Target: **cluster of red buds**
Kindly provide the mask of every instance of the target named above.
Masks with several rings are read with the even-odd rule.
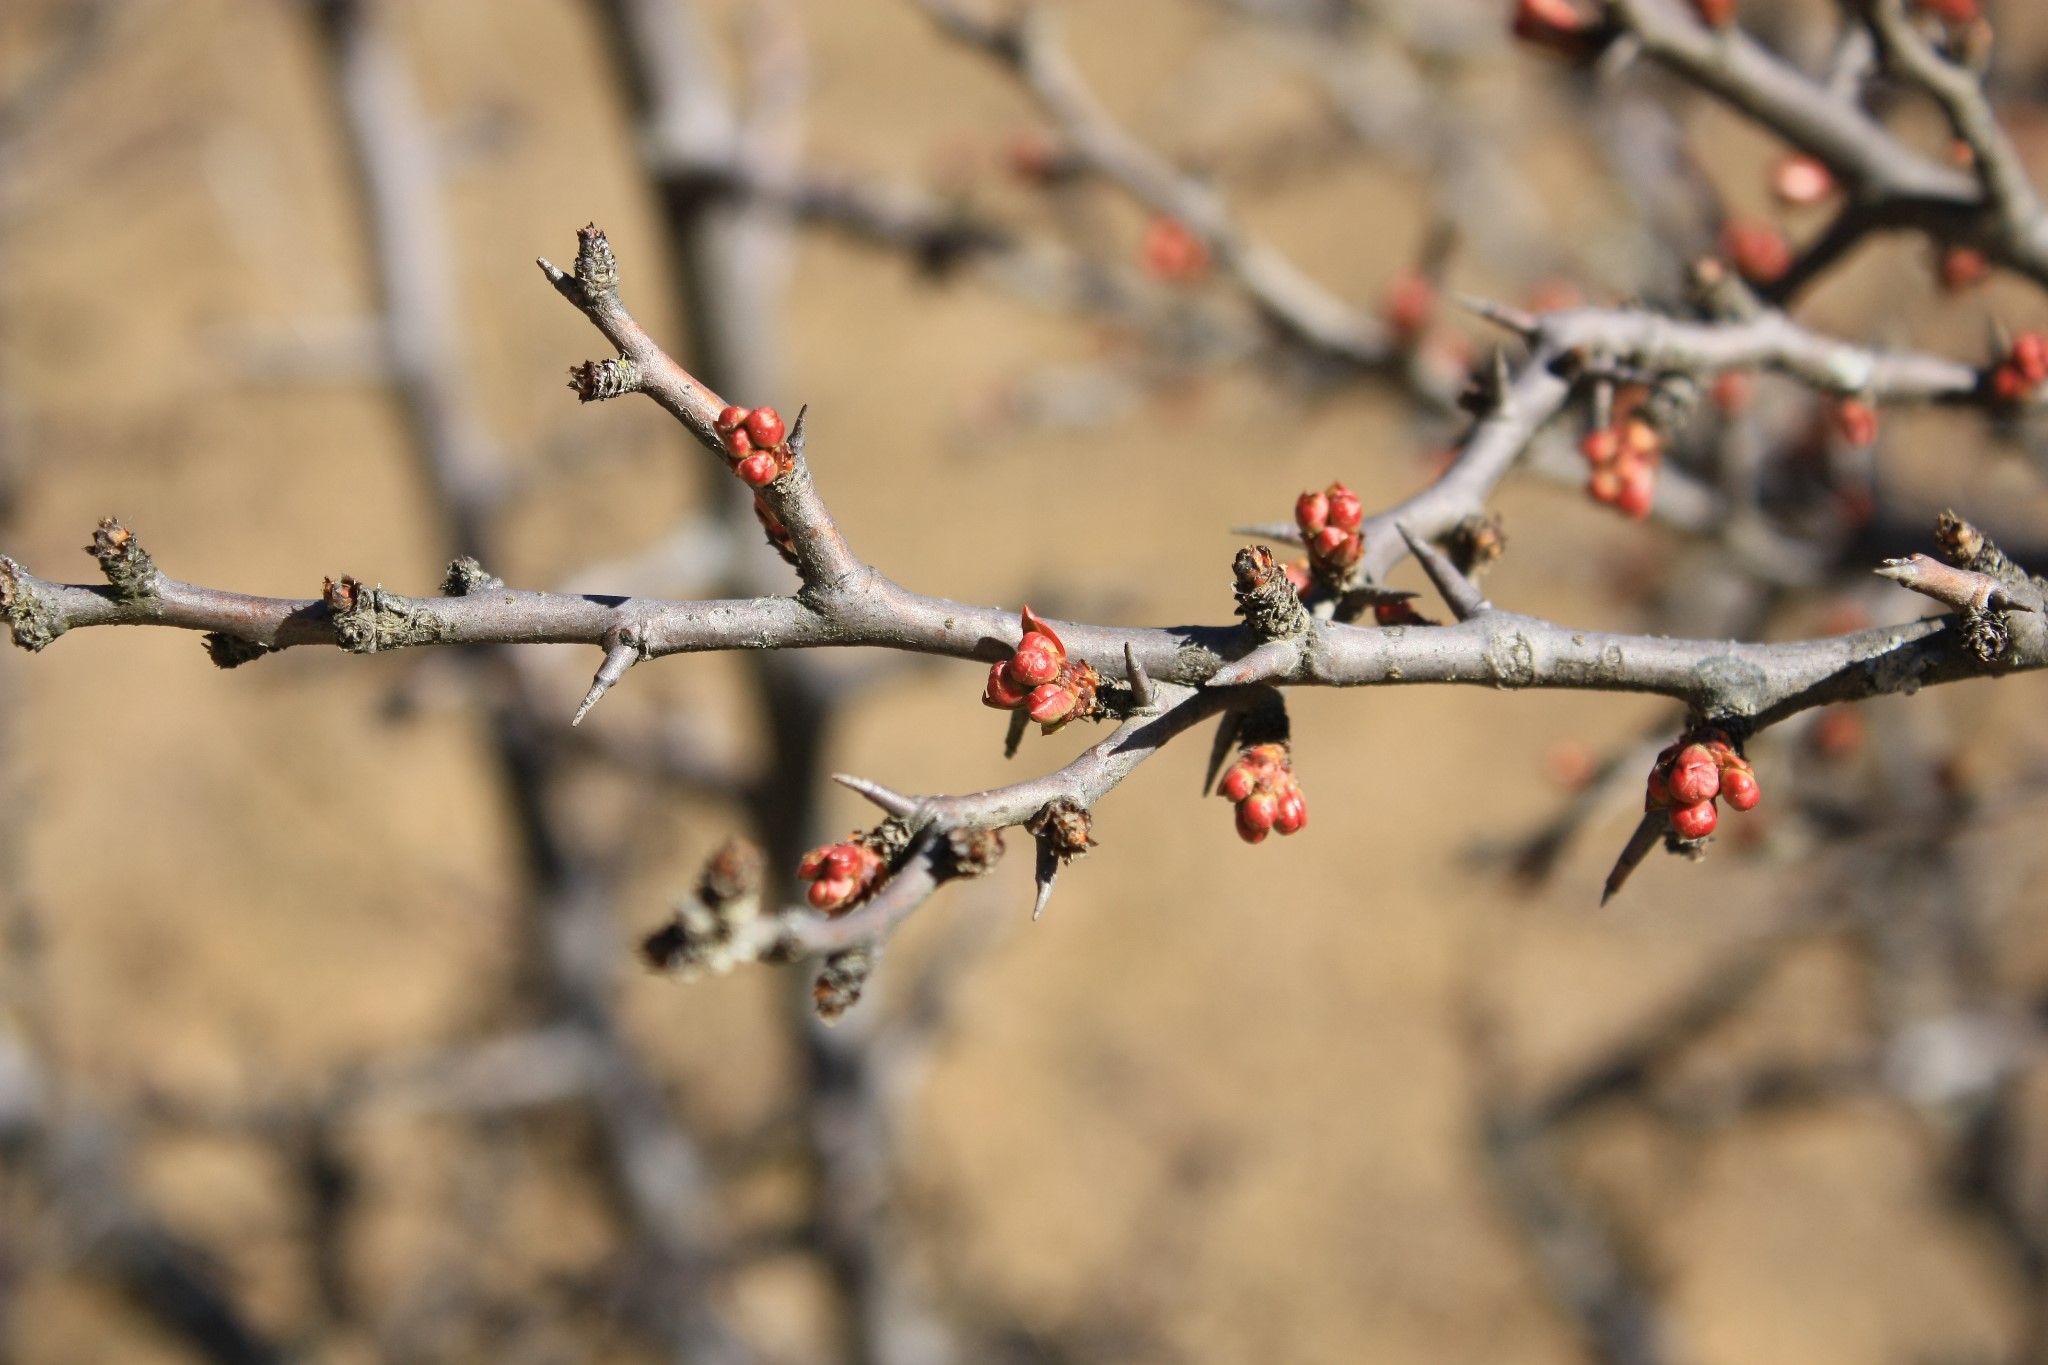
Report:
[[[1091,665],[1070,659],[1059,636],[1026,605],[1021,613],[1023,636],[1010,659],[992,665],[984,695],[984,704],[997,709],[1022,710],[1049,735],[1074,718],[1089,718],[1096,710],[1099,677]]]
[[[1260,843],[1275,829],[1285,837],[1305,827],[1307,817],[1304,797],[1292,771],[1288,747],[1283,743],[1266,743],[1247,747],[1219,781],[1218,794],[1236,805],[1236,826],[1239,836],[1248,843]]]
[[[1663,437],[1650,423],[1636,416],[1616,421],[1614,425],[1589,432],[1579,447],[1591,469],[1587,491],[1595,501],[1614,506],[1632,518],[1647,518],[1653,502],[1657,472],[1662,460]]]
[[[1696,841],[1711,835],[1718,824],[1717,799],[1725,799],[1734,810],[1745,813],[1757,806],[1761,795],[1752,768],[1719,730],[1704,730],[1682,739],[1661,752],[1646,785],[1645,811],[1667,811],[1673,830],[1681,840]]]
[[[2002,402],[2017,403],[2027,399],[2044,380],[2048,380],[2048,336],[2032,331],[2020,333],[2012,338],[2005,357],[1991,372],[1990,381],[1992,393]]]
[[[811,883],[806,898],[814,908],[829,915],[842,914],[869,895],[884,876],[885,865],[881,854],[856,835],[848,840],[817,848],[804,855],[798,866],[798,877]]]
[[[773,407],[750,409],[727,405],[718,415],[715,426],[720,442],[737,476],[752,488],[764,487],[793,468],[793,459],[787,448],[785,423]]]
[[[1335,585],[1346,580],[1363,555],[1363,507],[1356,494],[1339,481],[1320,492],[1304,492],[1297,501],[1296,521],[1308,551],[1310,567],[1317,579]]]

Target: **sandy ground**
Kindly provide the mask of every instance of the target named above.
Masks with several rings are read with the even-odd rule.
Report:
[[[1472,1002],[1491,1001],[1520,1084],[1558,1074],[1811,894],[1797,850],[1651,863],[1615,907],[1595,909],[1596,887],[1631,818],[1617,809],[1566,860],[1550,893],[1523,899],[1468,857],[1476,840],[1527,830],[1560,800],[1544,756],[1561,739],[1605,748],[1663,714],[1639,699],[1423,689],[1300,697],[1294,720],[1314,824],[1301,839],[1240,846],[1221,803],[1197,799],[1203,742],[1165,753],[1098,811],[1100,850],[1069,872],[1045,920],[1029,924],[1028,858],[932,906],[926,917],[1001,916],[917,1107],[904,1193],[944,1298],[986,1320],[1097,1343],[1086,1358],[1544,1365],[1581,1354],[1496,1200],[1475,1141]],[[13,868],[44,929],[47,1022],[81,1106],[157,1091],[195,1104],[314,1092],[354,1060],[471,1032],[493,1011],[509,956],[509,832],[473,717],[424,659],[301,652],[221,675],[184,633],[85,631],[36,658],[6,651],[27,851]],[[348,168],[311,39],[286,6],[249,0],[137,0],[95,66],[46,111],[8,186],[4,375],[27,475],[6,549],[43,575],[86,577],[78,547],[99,515],[119,513],[176,576],[250,591],[309,596],[329,573],[425,592],[445,559],[391,398],[360,375],[259,373],[249,359],[364,317],[373,300]],[[971,439],[992,395],[1026,369],[1093,358],[1117,341],[973,283],[940,288],[872,251],[807,239],[787,308],[787,400],[811,404],[813,467],[857,550],[905,583],[955,596],[1157,622],[1224,618],[1231,522],[1281,515],[1296,490],[1343,476],[1377,506],[1418,488],[1427,469],[1400,409],[1368,390],[1301,401],[1272,440],[1273,386],[1241,375],[1170,395],[1093,429]],[[593,218],[611,231],[642,317],[671,328],[656,229],[587,14],[565,0],[417,0],[404,19],[431,106],[448,130],[471,369],[495,436],[531,475],[499,573],[536,586],[653,540],[687,508],[689,451],[650,405],[576,408],[560,377],[594,342],[529,264]],[[1612,1206],[1631,1215],[1695,1361],[1819,1365],[1991,1358],[2017,1331],[2012,1283],[1980,1228],[1945,1211],[1917,1120],[1877,1100],[1846,1100],[1687,1139],[1620,1116],[1575,1155]],[[904,176],[969,178],[998,206],[1016,201],[990,167],[1025,108],[1010,88],[887,0],[805,0],[819,158]],[[789,1076],[767,972],[685,988],[634,972],[620,949],[629,1017],[691,1121],[729,1145],[773,1119]],[[288,1332],[310,1311],[281,1174],[235,1142],[153,1143],[136,1177],[173,1224],[217,1251],[257,1320]],[[847,708],[834,764],[908,790],[972,791],[1087,742],[1035,739],[1007,766],[973,667],[943,664],[903,676]],[[1678,543],[1524,479],[1501,497],[1515,545],[1489,589],[1502,604],[1602,628],[1646,619],[1604,586],[1622,562],[1684,572]],[[1232,114],[1283,126],[1301,97],[1257,80],[1197,116],[1165,87],[1222,60],[1207,11],[1157,0],[1074,4],[1075,44],[1133,126],[1172,143]],[[1410,177],[1352,160],[1260,190],[1250,216],[1345,297],[1371,300],[1424,230]],[[376,1193],[357,1268],[369,1293],[393,1292],[454,1233],[432,1211],[464,1188],[452,1136],[426,1121],[394,1121],[360,1137]],[[19,1285],[11,1329],[24,1362],[171,1359],[134,1318],[54,1267]],[[1865,1017],[1849,968],[1823,948],[1795,958],[1725,1046],[1802,1057],[1847,1047]],[[478,1249],[519,1276],[601,1257],[610,1234],[541,1141],[503,1184],[505,1227],[532,1234],[531,1253]],[[2023,679],[1910,702],[1982,773],[2007,772],[2039,747],[2039,683]],[[1875,254],[1815,305],[1839,326],[1895,327],[1900,288],[1936,343],[1970,336],[1975,317],[1936,303],[1905,251]],[[645,669],[593,724],[700,706],[744,735],[753,715],[735,670],[715,659]],[[712,807],[670,802],[626,893],[649,925],[733,819]],[[794,1259],[742,1279],[739,1301],[795,1359],[814,1358],[816,1287]],[[2031,846],[2009,839],[2014,973],[2043,966]],[[1977,463],[1965,494],[2021,517],[2046,511],[2032,473]],[[1566,225],[1601,211],[1562,132],[1542,179]],[[1753,133],[1703,114],[1712,159],[1743,167],[1764,154]],[[565,719],[592,661],[560,651]],[[789,1197],[759,1182],[733,1191],[741,1209]]]

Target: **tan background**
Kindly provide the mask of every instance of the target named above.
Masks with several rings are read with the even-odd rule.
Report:
[[[1662,714],[1641,699],[1394,689],[1294,699],[1299,764],[1314,822],[1300,839],[1240,846],[1221,803],[1196,799],[1204,740],[1153,761],[1097,812],[1101,849],[1070,872],[1044,921],[1027,922],[1029,857],[934,902],[923,918],[1000,915],[1004,939],[976,967],[916,1111],[904,1193],[945,1306],[1078,1343],[1081,1359],[1493,1362],[1573,1361],[1581,1352],[1496,1203],[1476,1151],[1469,1005],[1493,1000],[1524,1081],[1558,1073],[1811,893],[1827,867],[1796,841],[1649,864],[1617,905],[1596,910],[1597,885],[1631,818],[1617,808],[1569,856],[1549,894],[1524,900],[1469,857],[1475,841],[1527,831],[1561,800],[1544,755],[1560,739],[1606,751]],[[309,649],[221,675],[187,634],[92,630],[35,657],[5,653],[23,855],[0,873],[26,892],[48,941],[41,988],[72,1103],[123,1105],[148,1092],[199,1104],[314,1092],[347,1062],[476,1029],[507,959],[508,830],[467,705],[424,657],[348,658]],[[373,380],[255,374],[248,351],[368,314],[373,292],[347,162],[309,32],[283,3],[137,0],[94,67],[39,116],[6,186],[3,382],[27,478],[5,548],[44,576],[87,578],[79,547],[98,516],[118,512],[177,577],[301,597],[339,572],[425,592],[445,561],[394,402]],[[1087,431],[983,431],[992,398],[1023,372],[1112,352],[1120,340],[974,281],[934,286],[886,255],[809,234],[787,303],[787,409],[811,404],[813,468],[858,553],[921,591],[1133,621],[1224,620],[1231,522],[1282,516],[1296,490],[1342,476],[1381,506],[1421,486],[1426,449],[1399,404],[1371,386],[1305,398],[1244,372],[1186,387]],[[671,331],[658,236],[588,14],[567,0],[416,0],[400,8],[430,106],[448,134],[470,373],[495,435],[532,474],[497,572],[535,587],[654,539],[685,510],[692,452],[650,404],[576,408],[560,377],[596,340],[529,264],[591,218],[610,229],[640,315]],[[2015,1286],[1981,1229],[1943,1204],[1921,1117],[1868,1097],[1751,1121],[1693,1140],[1619,1117],[1575,1158],[1636,1226],[1694,1359],[1745,1365],[1993,1359],[2017,1332]],[[1000,148],[1028,108],[993,69],[940,43],[896,0],[805,0],[818,161],[944,183],[1030,222],[1035,206],[999,173]],[[1074,46],[1121,116],[1174,151],[1312,120],[1314,102],[1205,6],[1158,0],[1081,0],[1069,7]],[[730,1148],[771,1120],[790,1069],[769,971],[681,988],[637,972],[620,946],[629,1016],[691,1122]],[[241,1142],[181,1137],[137,1153],[138,1183],[173,1224],[217,1252],[255,1319],[287,1333],[308,1308],[280,1174]],[[1006,766],[972,666],[942,663],[893,680],[846,711],[834,764],[909,791],[969,791],[1054,762],[1089,738],[1034,739]],[[1500,498],[1514,544],[1488,589],[1501,604],[1599,628],[1643,626],[1647,608],[1607,587],[1624,565],[1685,574],[1691,553],[1675,536],[1603,517],[1570,491],[1519,479]],[[1341,295],[1368,305],[1423,235],[1418,178],[1362,155],[1246,190],[1246,215]],[[358,1135],[375,1191],[358,1265],[372,1296],[433,1250],[466,1172],[435,1123],[398,1119]],[[1973,347],[1983,305],[1938,300],[1914,248],[1878,250],[1817,300],[1814,315],[1855,335]],[[17,1285],[13,1349],[34,1363],[175,1358],[123,1308],[55,1266]],[[512,1278],[602,1255],[608,1231],[542,1141],[499,1188],[512,1236],[474,1255]],[[1825,945],[1797,958],[1727,1045],[1798,1057],[1851,1046],[1867,1016],[1849,964]],[[2048,524],[2037,476],[2016,459],[1981,456],[1978,426],[1898,423],[1899,486]],[[2040,684],[2030,678],[1903,701],[1985,781],[2040,761]],[[1564,237],[1617,210],[1563,104],[1535,94],[1520,137]],[[752,723],[736,669],[691,658],[640,671],[591,723],[624,725],[679,707]],[[650,926],[734,818],[713,805],[667,802],[625,895]],[[2032,807],[1980,832],[2004,872],[2013,979],[2047,966]],[[739,1279],[741,1311],[794,1360],[817,1358],[815,1273],[791,1256]],[[1706,110],[1694,129],[1733,200],[1751,203],[1768,142]],[[28,61],[57,4],[0,16],[9,64]],[[561,650],[558,693],[565,722],[594,660]],[[1226,61],[1244,73],[1221,100],[1172,92]],[[733,1186],[737,1216],[788,1200],[771,1179]],[[1461,261],[1460,284],[1508,288],[1483,262]],[[2008,315],[2040,318],[2039,296],[2007,287]],[[1496,79],[1527,83],[1527,62],[1502,46]],[[394,689],[419,703],[408,719],[384,717]]]

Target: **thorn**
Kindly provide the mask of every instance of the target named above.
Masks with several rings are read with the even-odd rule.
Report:
[[[1127,640],[1124,644],[1124,651],[1128,677],[1132,690],[1133,701],[1137,710],[1148,711],[1156,709],[1156,696],[1150,677],[1137,657],[1131,642]]]
[[[2042,603],[2015,597],[2005,584],[1989,575],[1948,565],[1923,554],[1886,560],[1874,572],[1916,592],[1961,610],[2009,609],[2032,612],[2038,610]]]
[[[1669,826],[1669,815],[1661,810],[1645,812],[1609,875],[1603,888],[1601,904],[1606,905],[1620,890],[1629,877],[1661,839]]]
[[[1037,855],[1035,872],[1036,890],[1032,917],[1035,922],[1041,917],[1049,901],[1061,864],[1049,838],[1042,835],[1037,839]]]
[[[1302,641],[1298,638],[1282,638],[1266,642],[1240,658],[1225,665],[1207,681],[1207,685],[1217,687],[1241,686],[1265,681],[1285,673],[1300,661]]]
[[[1521,309],[1471,295],[1455,294],[1452,299],[1454,303],[1478,316],[1516,333],[1526,340],[1534,337],[1540,330],[1540,320],[1538,316]]]
[[[1512,386],[1512,371],[1505,347],[1494,347],[1492,354],[1492,377],[1495,388],[1494,401],[1496,407],[1504,404]]]
[[[786,437],[786,443],[793,459],[802,459],[805,440],[805,427],[808,407],[807,403],[800,407],[797,415],[790,427]]]
[[[600,700],[627,672],[642,657],[629,629],[618,632],[618,641],[609,648],[588,692],[572,718],[571,726],[578,726]]]
[[[576,282],[572,276],[557,267],[545,257],[536,258],[536,263],[552,286],[567,299],[581,306],[584,302]]]
[[[1457,618],[1462,621],[1491,610],[1492,606],[1469,579],[1432,543],[1413,534],[1405,524],[1397,522],[1396,528]]]
[[[1202,796],[1209,795],[1217,778],[1234,746],[1243,722],[1243,712],[1233,710],[1225,713],[1220,721],[1213,743],[1201,791]]]
[[[1025,710],[1019,709],[1011,712],[1005,743],[1004,755],[1006,759],[1015,758],[1029,724],[1029,716]]]
[[[900,794],[869,780],[848,774],[833,774],[832,780],[862,795],[891,815],[908,818],[916,814],[922,805],[918,800]]]

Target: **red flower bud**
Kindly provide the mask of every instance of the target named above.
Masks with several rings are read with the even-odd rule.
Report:
[[[1175,282],[1190,282],[1201,278],[1208,270],[1209,256],[1206,247],[1179,220],[1161,214],[1153,218],[1147,228],[1141,250],[1141,259],[1147,271],[1159,279]]]
[[[1007,676],[1007,662],[999,662],[992,666],[983,699],[985,705],[998,709],[1017,709],[1025,704],[1029,693],[1010,682]]]
[[[1614,465],[1608,464],[1597,469],[1589,479],[1588,491],[1595,501],[1611,505],[1619,502],[1625,489],[1625,482],[1621,473]]]
[[[1351,534],[1335,526],[1327,526],[1310,539],[1310,548],[1316,557],[1326,559],[1335,559],[1344,545],[1352,539]]]
[[[1254,790],[1256,779],[1251,769],[1244,761],[1232,766],[1224,775],[1218,787],[1219,794],[1233,802],[1241,802]]]
[[[1692,805],[1679,807],[1673,810],[1670,817],[1673,828],[1682,839],[1691,840],[1701,839],[1712,833],[1716,827],[1718,819],[1717,810],[1712,800],[1705,800]]]
[[[1297,524],[1305,536],[1312,536],[1322,531],[1328,523],[1329,501],[1324,492],[1304,492],[1297,501],[1296,512]]]
[[[1026,702],[1027,712],[1032,720],[1044,725],[1054,725],[1066,718],[1075,708],[1078,698],[1072,689],[1060,683],[1054,682],[1037,687],[1030,692]]]
[[[1417,274],[1404,274],[1394,281],[1387,293],[1383,313],[1397,340],[1404,345],[1411,343],[1428,321],[1436,306],[1436,288],[1428,278]]]
[[[1008,677],[1021,687],[1032,688],[1052,682],[1059,674],[1062,662],[1049,647],[1050,642],[1034,633],[1027,635],[1008,665]]]
[[[2048,337],[2038,332],[2026,331],[2015,336],[2012,342],[2010,360],[2021,376],[2030,386],[2037,385],[2048,379]]]
[[[2003,402],[2016,403],[2025,399],[2034,387],[2013,365],[2001,365],[1994,370],[1991,377],[1994,396]]]
[[[1850,445],[1867,446],[1875,441],[1878,429],[1878,415],[1871,406],[1854,397],[1836,400],[1832,407],[1832,416],[1838,431]]]
[[[842,843],[828,847],[821,862],[825,875],[831,877],[851,877],[859,870],[862,860],[859,850],[853,845]]]
[[[1598,45],[1594,38],[1598,25],[1568,0],[1518,0],[1511,31],[1521,40],[1546,48],[1572,61],[1589,61],[1597,55]]]
[[[1272,792],[1253,792],[1236,807],[1236,824],[1240,836],[1250,843],[1259,843],[1274,825],[1278,814],[1279,800]]]
[[[1766,222],[1737,219],[1727,224],[1722,235],[1722,250],[1744,278],[1752,283],[1767,284],[1784,277],[1793,262],[1792,248],[1781,231]]]
[[[828,912],[842,906],[851,898],[854,891],[854,882],[849,878],[828,878],[813,881],[807,892],[807,899],[814,908]]]
[[[763,452],[757,452],[740,459],[734,467],[739,478],[751,487],[763,487],[775,480],[780,474],[778,462],[773,455]]]
[[[717,430],[722,434],[730,432],[742,426],[750,415],[750,410],[736,405],[729,405],[721,410],[715,424]]]
[[[1616,507],[1626,515],[1639,520],[1648,517],[1653,507],[1656,474],[1654,467],[1644,462],[1629,462],[1620,471],[1622,485],[1615,501]]]
[[[1022,607],[1021,618],[1022,629],[1027,634],[1035,632],[1050,641],[1053,649],[1062,660],[1067,656],[1063,642],[1054,630],[1033,612],[1029,605]]]
[[[1979,15],[1979,0],[1915,0],[1915,7],[1951,23],[1959,24],[1975,22]]]
[[[1777,197],[1786,204],[1800,206],[1818,203],[1834,191],[1833,177],[1823,163],[1809,155],[1795,154],[1786,157],[1777,164],[1772,173],[1772,188]]]
[[[786,433],[784,423],[775,409],[771,407],[763,407],[755,410],[744,419],[746,429],[754,444],[766,450],[782,444]]]
[[[1735,0],[1693,0],[1693,6],[1706,24],[1715,27],[1726,27],[1734,21],[1736,6]]]
[[[830,851],[831,845],[811,850],[803,855],[798,865],[798,874],[801,879],[814,880],[821,874],[826,854]]]
[[[1954,292],[1968,288],[1987,277],[1991,268],[1987,259],[1981,252],[1965,247],[1951,247],[1942,254],[1938,270],[1940,282],[1944,289]]]
[[[1283,835],[1290,835],[1305,826],[1307,818],[1305,800],[1297,786],[1291,785],[1280,794],[1274,820],[1274,827]]]
[[[1287,578],[1298,594],[1306,594],[1314,584],[1306,563],[1289,563],[1284,568]]]
[[[1720,794],[1737,812],[1746,812],[1754,808],[1760,800],[1760,788],[1753,775],[1747,768],[1726,771],[1721,778]]]
[[[1362,505],[1358,496],[1342,483],[1332,484],[1327,491],[1330,525],[1346,531],[1357,531],[1362,524],[1363,514]]]
[[[1690,806],[1714,797],[1721,788],[1721,770],[1712,753],[1703,745],[1691,744],[1682,749],[1673,763],[1669,779],[1669,790],[1674,801],[1680,806]]]
[[[1754,378],[1746,371],[1725,371],[1717,377],[1712,388],[1712,397],[1717,407],[1724,413],[1732,416],[1741,414],[1750,407],[1754,394]]]
[[[721,443],[730,456],[737,459],[752,453],[754,445],[744,427],[725,432],[721,439]]]
[[[1601,428],[1589,432],[1583,439],[1580,445],[1581,452],[1588,461],[1595,464],[1608,464],[1618,456],[1620,449],[1620,435],[1614,428]]]
[[[1660,765],[1652,769],[1647,782],[1644,807],[1646,811],[1667,808],[1672,805],[1673,799],[1666,770]]]

